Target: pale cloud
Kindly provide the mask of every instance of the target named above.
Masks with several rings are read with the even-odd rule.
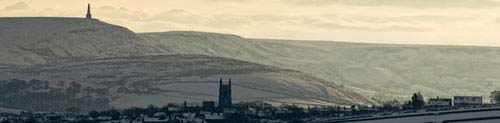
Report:
[[[226,2],[233,3],[244,2],[248,2],[257,1],[255,0],[207,0],[205,1],[212,2],[225,2],[228,3]]]
[[[116,8],[112,6],[106,5],[108,6],[103,6],[99,7],[96,9],[94,9],[94,14],[98,15],[102,18],[106,18],[113,19],[118,20],[116,19],[127,21],[142,21],[151,17],[150,15],[144,12],[140,11],[130,11],[124,7]]]
[[[297,5],[313,5],[318,6],[338,4],[343,4],[357,6],[398,6],[402,7],[423,8],[437,8],[456,7],[475,8],[492,7],[496,7],[500,6],[500,2],[493,0],[280,0],[280,2],[292,4]]]
[[[187,24],[202,24],[206,23],[211,20],[210,19],[206,17],[199,15],[194,14],[185,10],[179,9],[175,9],[168,11],[159,13],[155,15],[151,18],[148,20],[170,21]]]
[[[25,3],[23,2],[18,2],[14,4],[6,7],[3,9],[9,11],[18,10],[28,10],[32,8]]]
[[[100,10],[106,10],[111,11],[116,10],[115,7],[108,5],[104,6],[99,7]]]

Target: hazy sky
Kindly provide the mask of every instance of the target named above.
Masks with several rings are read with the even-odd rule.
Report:
[[[388,43],[435,44],[470,45],[500,46],[500,0],[0,0],[0,16],[49,16],[84,17],[86,7],[86,3],[91,3],[94,17],[107,22],[127,27],[136,32],[154,32],[178,30],[189,30],[228,33],[254,38],[304,39],[313,40],[325,40]]]

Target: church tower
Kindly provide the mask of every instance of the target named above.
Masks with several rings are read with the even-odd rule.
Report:
[[[222,78],[220,78],[219,85],[219,98],[218,107],[222,109],[225,108],[231,107],[232,103],[231,91],[231,78],[229,78],[229,83],[227,84],[223,84]]]
[[[91,11],[90,6],[90,4],[88,4],[87,12],[86,17],[86,19],[92,19]]]

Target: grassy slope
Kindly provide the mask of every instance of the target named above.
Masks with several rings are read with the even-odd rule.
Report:
[[[358,88],[357,91],[382,99],[405,98],[413,92],[420,91],[427,96],[478,95],[484,96],[486,100],[491,91],[500,89],[500,48],[488,47],[446,46],[404,45],[395,45],[375,44],[309,41],[270,40],[264,39],[248,39],[237,36],[198,32],[167,32],[165,33],[151,33],[139,34],[144,38],[169,53],[202,54],[226,57],[302,71],[332,82]]]
[[[168,55],[164,56],[149,56],[127,57],[83,60],[45,65],[20,66],[0,70],[0,78],[9,79],[21,78],[27,80],[36,79],[49,81],[50,87],[61,88],[69,88],[71,81],[82,85],[79,90],[69,90],[79,92],[74,95],[87,99],[109,99],[111,106],[119,107],[142,106],[153,104],[161,106],[171,102],[182,102],[186,100],[190,102],[199,102],[205,100],[217,100],[218,84],[219,77],[224,77],[225,82],[231,76],[233,81],[233,94],[235,101],[244,101],[256,99],[273,102],[289,102],[326,105],[333,104],[370,103],[364,97],[350,90],[300,72],[231,59],[201,55]],[[69,107],[78,104],[67,104],[63,102],[74,102],[71,100],[59,102],[63,106]],[[45,100],[37,100],[37,104],[45,104]],[[13,108],[17,107],[7,105],[6,107]],[[40,90],[29,90],[35,92]]]

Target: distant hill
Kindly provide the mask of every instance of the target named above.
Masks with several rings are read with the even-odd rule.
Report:
[[[113,25],[93,19],[69,18],[33,17],[17,18],[0,18],[0,65],[7,65],[14,64],[19,65],[42,64],[52,62],[56,62],[64,60],[68,58],[101,58],[127,56],[138,56],[156,52],[155,47],[148,44],[133,32],[123,27]]]
[[[420,91],[427,97],[439,96],[448,97],[455,95],[482,95],[487,102],[490,91],[500,90],[500,67],[500,48],[494,47],[450,46],[378,44],[336,42],[330,41],[308,41],[286,40],[256,39],[246,38],[235,35],[200,32],[181,31],[137,34],[123,27],[112,25],[96,20],[90,20],[74,18],[0,18],[0,67],[10,71],[13,67],[17,69],[21,66],[31,70],[40,65],[55,65],[84,60],[100,60],[110,58],[136,58],[154,55],[198,54],[249,62],[265,66],[272,66],[284,70],[301,71],[318,82],[342,86],[361,94],[379,99],[406,99],[414,92]],[[360,97],[354,96],[352,102],[370,102]],[[306,83],[302,80],[295,79],[283,82],[290,83]],[[210,81],[219,79],[214,76]],[[23,77],[30,78],[31,74]],[[323,100],[325,98],[312,98]],[[67,80],[78,80],[68,78]],[[23,75],[18,73],[18,77]]]
[[[176,44],[150,39],[146,36],[139,35],[123,27],[109,24],[93,19],[69,18],[0,18],[0,107],[15,109],[62,110],[69,108],[77,107],[83,110],[98,109],[113,107],[143,106],[149,104],[164,105],[170,102],[174,102],[212,100],[216,101],[217,88],[219,77],[224,77],[225,81],[231,77],[235,86],[234,99],[243,101],[260,100],[276,103],[301,103],[327,105],[338,104],[344,105],[355,104],[373,104],[372,100],[368,99],[352,90],[299,71],[217,56],[201,55],[205,50],[196,51],[205,45],[201,43],[197,46],[190,46],[183,43]],[[227,38],[227,40],[240,39],[242,37],[231,35],[207,39],[206,33],[202,33],[198,36],[188,33],[181,41],[193,38],[200,38],[195,41],[209,41]],[[172,47],[197,50],[191,53],[178,50]],[[232,44],[218,44],[222,46]],[[217,37],[219,34],[210,34]]]
[[[377,44],[337,42],[329,41],[307,41],[285,40],[255,39],[243,38],[239,36],[213,33],[174,31],[175,32],[152,33],[144,33],[139,35],[169,53],[178,54],[203,54],[231,58],[284,68],[302,71],[336,84],[342,84],[364,94],[380,99],[407,99],[414,92],[420,91],[427,97],[439,96],[444,97],[450,97],[454,95],[479,95],[489,102],[489,93],[494,90],[500,90],[500,52],[500,48],[494,47],[450,46],[410,45]]]
[[[54,64],[23,66],[12,67],[0,69],[0,78],[8,80],[23,78],[29,86],[24,86],[18,82],[7,84],[3,82],[0,86],[6,90],[10,89],[18,91],[5,91],[2,95],[11,95],[6,97],[0,96],[0,106],[18,109],[36,109],[40,110],[55,109],[63,110],[67,108],[76,107],[87,109],[100,109],[113,106],[114,107],[146,106],[150,104],[161,106],[170,103],[179,103],[186,101],[192,103],[207,100],[217,101],[219,77],[223,77],[225,84],[230,76],[232,78],[233,92],[233,98],[235,102],[244,101],[261,100],[274,103],[287,103],[329,105],[333,104],[348,105],[355,103],[360,104],[368,104],[372,102],[351,90],[297,71],[282,69],[238,60],[202,55],[167,55],[165,56],[149,56],[127,57],[95,59],[88,59]],[[32,79],[47,81],[47,86],[40,86],[42,82],[31,82]],[[11,89],[18,86],[20,89]]]

